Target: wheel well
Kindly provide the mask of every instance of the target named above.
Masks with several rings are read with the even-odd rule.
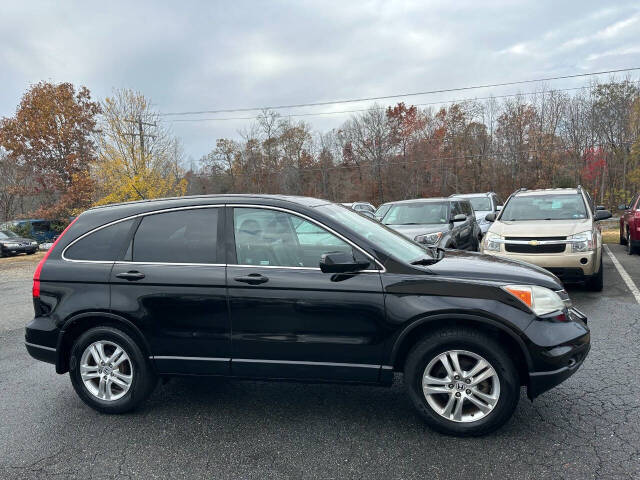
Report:
[[[408,354],[412,347],[419,341],[428,336],[435,331],[441,328],[456,326],[462,326],[475,329],[480,330],[494,338],[499,344],[505,348],[511,358],[513,358],[520,377],[520,381],[521,385],[525,385],[528,380],[528,368],[526,359],[522,350],[515,339],[504,331],[497,327],[477,321],[465,319],[440,319],[426,322],[417,327],[406,335],[399,346],[397,350],[393,365],[395,371],[402,371]]]
[[[85,316],[73,321],[70,325],[65,328],[63,336],[59,344],[58,361],[56,368],[57,373],[66,373],[69,369],[70,354],[74,343],[82,334],[92,328],[106,326],[116,328],[126,333],[133,339],[140,348],[145,356],[150,355],[149,347],[146,341],[139,331],[126,321],[115,316],[97,313],[89,316]]]

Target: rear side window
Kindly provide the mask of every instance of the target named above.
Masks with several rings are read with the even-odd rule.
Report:
[[[77,241],[68,248],[64,254],[65,258],[73,260],[98,261],[114,261],[118,259],[133,223],[133,219],[113,224],[95,231]]]
[[[184,263],[193,263],[212,264],[217,263],[216,255],[218,215],[219,208],[199,208],[201,209],[183,210],[148,215],[143,218],[136,232],[132,246],[132,261],[137,262]]]

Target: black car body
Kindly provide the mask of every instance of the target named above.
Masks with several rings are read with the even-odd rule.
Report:
[[[415,241],[433,247],[450,248],[477,251],[481,235],[481,231],[469,200],[454,198],[430,198],[399,201],[384,204],[389,206],[381,220],[382,223]]]
[[[57,373],[71,372],[72,382],[85,401],[98,410],[116,412],[130,409],[126,395],[112,404],[89,396],[82,386],[86,357],[98,376],[112,373],[111,363],[94,365],[86,353],[102,334],[114,345],[127,345],[132,370],[151,378],[160,375],[198,374],[249,378],[392,384],[395,372],[412,373],[423,344],[460,339],[455,351],[478,351],[508,366],[494,369],[500,376],[504,400],[515,409],[520,385],[525,385],[532,399],[574,373],[588,353],[590,336],[585,317],[572,307],[557,277],[540,268],[466,252],[438,251],[432,259],[426,249],[403,238],[380,224],[327,201],[300,197],[247,195],[229,196],[199,196],[129,203],[91,209],[75,219],[40,264],[34,277],[35,317],[26,328],[26,348],[34,358],[55,364]],[[540,316],[503,287],[509,285],[530,285],[563,300],[556,310]],[[484,422],[429,421],[436,428],[453,434],[480,434],[497,427],[511,414]],[[288,241],[293,227],[297,246]],[[483,350],[490,343],[499,355]],[[508,396],[509,377],[515,390]]]
[[[14,255],[22,253],[31,254],[35,253],[38,249],[38,243],[32,239],[21,237],[9,230],[0,230],[0,257]]]

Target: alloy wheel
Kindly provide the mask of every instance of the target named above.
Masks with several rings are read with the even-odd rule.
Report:
[[[133,378],[133,367],[130,358],[123,348],[111,341],[96,341],[86,347],[81,357],[80,364],[80,375],[86,389],[94,396],[105,401],[114,401],[123,397],[130,389]]]
[[[490,413],[496,405],[500,396],[500,381],[494,368],[487,360],[475,353],[463,350],[449,350],[438,355],[429,362],[424,371],[422,379],[422,389],[426,400],[430,407],[442,417],[450,421],[466,423],[478,421]]]

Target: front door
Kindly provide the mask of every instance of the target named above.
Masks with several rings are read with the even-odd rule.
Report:
[[[148,340],[158,371],[164,373],[228,374],[230,370],[230,325],[226,300],[225,271],[223,252],[222,230],[224,207],[213,207],[181,209],[151,214],[142,217],[123,260],[115,263],[111,275],[111,310],[129,318],[142,330]]]
[[[232,374],[237,376],[322,379],[377,382],[379,377],[384,323],[384,305],[380,275],[373,262],[367,271],[346,275],[325,274],[319,270],[319,260],[323,253],[340,251],[366,257],[351,244],[313,221],[292,212],[269,208],[229,207],[227,229],[233,236],[227,275],[229,302],[232,325]]]

